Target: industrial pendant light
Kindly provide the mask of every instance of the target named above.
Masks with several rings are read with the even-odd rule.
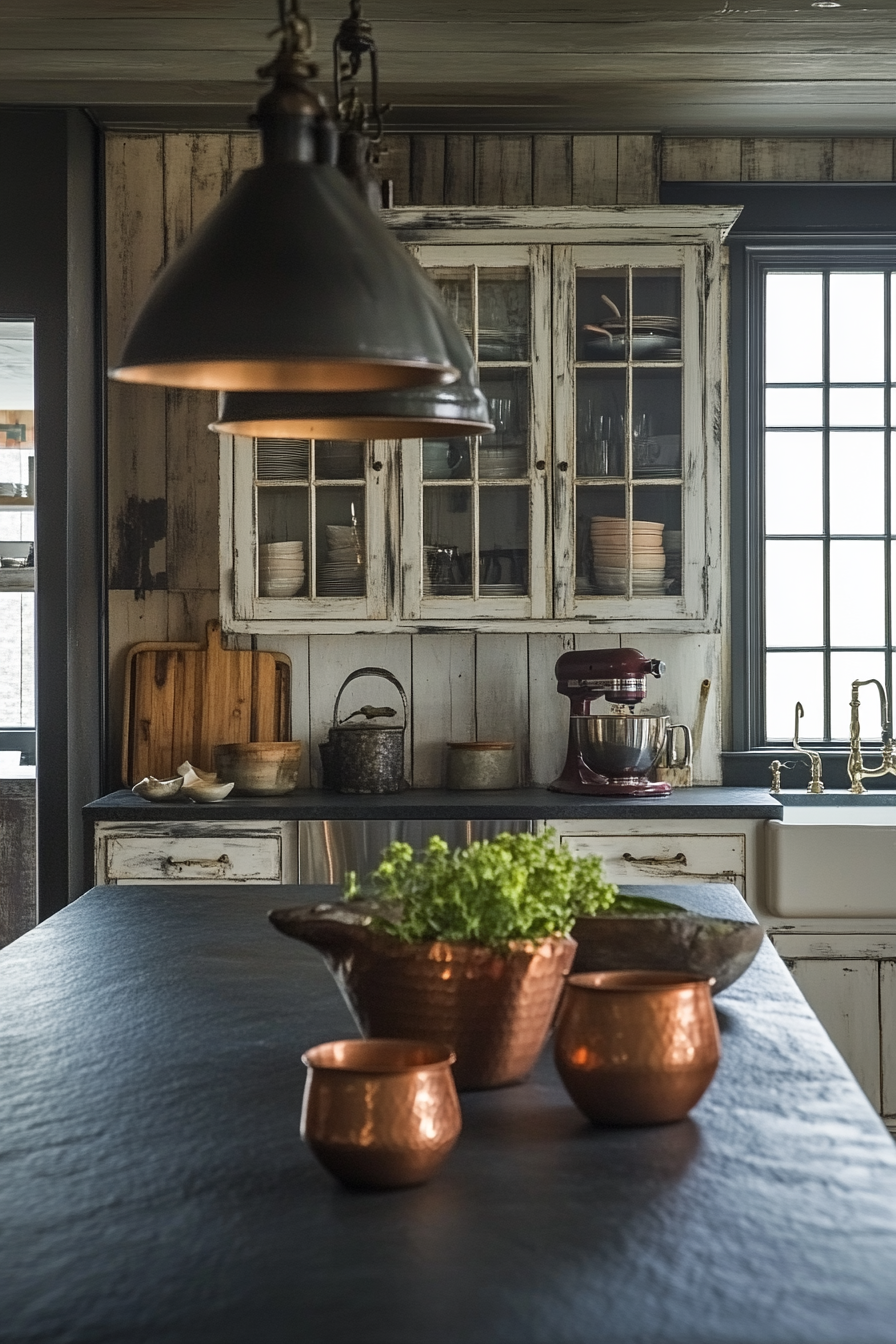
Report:
[[[474,358],[468,343],[432,288],[433,310],[452,363],[461,371],[459,381],[447,387],[429,386],[386,391],[277,393],[227,392],[220,396],[218,421],[210,427],[217,432],[259,437],[349,439],[417,438],[435,435],[458,436],[491,432],[487,402],[478,386]],[[370,24],[360,13],[360,0],[350,0],[350,16],[342,22],[334,41],[334,93],[339,116],[339,167],[358,195],[376,210],[382,193],[371,163],[382,134],[382,116],[387,109],[379,105],[377,53]],[[356,78],[364,54],[370,58],[372,103],[369,109],[360,98],[354,82],[346,92],[342,80]]]
[[[273,62],[258,74],[273,77],[273,88],[259,100],[255,119],[262,137],[262,165],[244,173],[156,281],[128,336],[119,365],[110,375],[123,381],[205,389],[332,392],[450,384],[459,373],[446,350],[444,330],[451,317],[433,303],[432,288],[422,272],[336,168],[337,135],[322,100],[307,87],[317,70],[308,60],[311,47],[310,25],[294,0],[279,0],[281,45]]]

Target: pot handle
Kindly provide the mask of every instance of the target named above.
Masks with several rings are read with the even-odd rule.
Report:
[[[346,677],[340,688],[335,701],[333,715],[333,727],[338,726],[338,710],[342,694],[351,682],[362,677],[369,676],[379,677],[385,679],[394,685],[399,690],[404,712],[404,722],[403,727],[407,728],[409,717],[408,702],[402,684],[389,670],[377,667],[364,667],[354,671]]]
[[[692,763],[692,736],[690,728],[684,724],[674,724],[667,729],[667,737],[666,752],[668,768],[689,768]],[[675,734],[678,732],[682,733],[684,740],[684,753],[681,760],[675,758]]]

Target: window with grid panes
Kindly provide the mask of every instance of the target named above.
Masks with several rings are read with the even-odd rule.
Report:
[[[793,736],[795,701],[804,705],[801,739],[835,743],[848,738],[851,681],[875,677],[885,685],[892,704],[896,546],[892,431],[896,392],[896,268],[851,266],[770,269],[765,272],[762,425],[764,476],[764,688],[766,740],[772,742]]]

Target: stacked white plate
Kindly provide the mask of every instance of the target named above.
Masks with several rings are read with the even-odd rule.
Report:
[[[527,473],[527,452],[525,444],[493,445],[484,440],[479,445],[479,474],[482,479],[509,479],[525,477]]]
[[[284,598],[293,597],[300,592],[305,582],[304,542],[300,541],[283,541],[263,544],[259,548],[259,592],[262,597]]]
[[[504,597],[524,595],[526,591],[524,584],[519,582],[510,583],[480,583],[480,596],[484,598],[489,597]]]
[[[326,535],[328,551],[327,558],[321,567],[317,583],[318,596],[363,596],[365,592],[365,556],[364,533],[352,525],[326,525]]]
[[[590,534],[597,592],[601,594],[621,594],[627,592],[627,523],[625,519],[597,515],[590,520]],[[632,524],[632,591],[637,596],[663,595],[665,591],[665,572],[666,558],[663,546],[663,523],[634,520]]]
[[[276,479],[286,480],[297,479],[307,479],[309,462],[309,441],[288,439],[259,439],[256,446],[256,477],[261,480]]]

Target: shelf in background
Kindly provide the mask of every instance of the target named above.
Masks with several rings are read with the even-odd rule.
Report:
[[[35,569],[33,565],[25,568],[0,568],[0,592],[23,592],[34,591],[35,585]]]

